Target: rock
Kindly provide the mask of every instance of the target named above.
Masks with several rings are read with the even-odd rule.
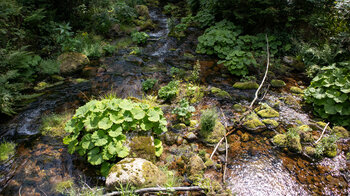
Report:
[[[185,135],[185,137],[186,139],[191,140],[196,140],[197,138],[197,136],[192,132],[188,133]]]
[[[321,128],[322,131],[324,128],[327,124],[327,123],[320,121],[315,123]],[[333,130],[329,127],[331,126],[327,126],[326,130],[328,131],[332,131]],[[316,127],[312,127],[315,128],[317,130],[318,130],[320,129]]]
[[[155,155],[156,149],[154,145],[153,138],[149,136],[137,136],[133,138],[132,139],[129,145],[130,149],[130,154],[129,156],[133,158],[140,158],[145,159],[152,162],[155,162],[156,157]]]
[[[217,120],[217,123],[216,121],[215,126],[212,132],[207,133],[205,132],[200,132],[201,136],[205,138],[204,139],[207,143],[212,144],[217,144],[221,139],[221,138],[225,136],[226,131],[224,126],[221,122]]]
[[[300,140],[300,138],[299,134],[291,135],[293,134],[287,134],[287,146],[290,151],[299,153],[300,151],[301,153],[302,148]]]
[[[199,124],[197,120],[190,120],[190,127],[195,127]]]
[[[304,150],[305,154],[311,157],[315,157],[316,155],[316,149],[314,147],[308,146],[304,148]]]
[[[272,80],[271,82],[271,86],[277,88],[278,88],[286,86],[286,83],[282,80]]]
[[[268,118],[279,117],[279,113],[275,110],[273,108],[269,108],[267,109],[261,110],[257,112],[258,115],[263,118]]]
[[[126,185],[130,186],[134,186],[138,188],[149,187],[161,186],[166,183],[167,177],[159,168],[149,161],[139,158],[126,158],[116,164],[111,168],[109,173],[106,179],[106,186],[110,189],[114,189],[115,187],[126,186]]]
[[[287,142],[287,136],[284,134],[279,134],[275,135],[272,139],[272,142],[277,146],[282,147],[286,146]]]
[[[250,81],[246,82],[237,82],[232,86],[235,88],[245,90],[254,89],[258,89],[259,87],[259,86],[256,82]]]
[[[221,88],[212,87],[210,90],[211,93],[215,96],[219,98],[226,99],[232,99],[231,95],[229,93],[225,91],[220,89]]]
[[[295,59],[293,57],[289,56],[284,56],[283,58],[283,62],[289,65],[291,65],[295,63]]]
[[[82,71],[83,76],[88,77],[93,77],[97,75],[97,72],[98,68],[96,67],[92,67],[86,66],[88,67],[84,67]]]
[[[193,180],[198,177],[203,175],[203,171],[206,167],[204,162],[203,161],[198,155],[193,155],[189,160],[188,167],[189,165],[189,175],[190,175],[189,179],[192,180]]]
[[[337,154],[337,145],[335,144],[333,144],[331,145],[326,148],[325,148],[324,152],[323,152],[326,157],[332,158],[336,156]]]
[[[246,107],[245,109],[241,104],[234,104],[233,109],[235,112],[245,112],[246,111]]]
[[[128,55],[130,56],[127,56],[126,61],[129,62],[136,64],[139,66],[142,66],[144,64],[144,60],[143,62],[142,58],[132,55]]]
[[[208,159],[205,163],[206,168],[207,167],[211,167],[214,166],[214,161],[210,159]]]
[[[148,7],[144,5],[137,5],[136,4],[135,9],[138,15],[144,17],[148,19],[150,18],[149,11]]]
[[[178,135],[178,134],[175,133],[171,131],[167,131],[164,135],[164,137],[163,135],[166,144],[170,146],[176,143]]]
[[[248,133],[243,133],[241,136],[241,140],[244,142],[246,142],[250,140],[250,137]]]
[[[90,62],[87,56],[83,54],[75,52],[69,52],[67,53],[62,54],[56,59],[59,61],[60,65],[60,73],[65,74],[71,74],[75,72],[80,71],[86,65]]]
[[[273,129],[277,127],[278,127],[279,123],[275,120],[269,119],[265,119],[261,121],[266,125],[267,125],[268,128]]]
[[[301,88],[293,86],[293,87],[290,88],[290,91],[293,93],[299,94],[303,94],[304,92]]]
[[[247,120],[243,123],[243,127],[247,130],[254,132],[260,132],[266,128],[265,124],[263,124],[255,113],[254,112],[252,113],[248,116],[247,115]]]
[[[174,124],[173,129],[178,130],[184,130],[188,127],[183,123],[180,123],[175,125]]]
[[[349,132],[343,127],[339,126],[335,126],[334,128],[333,126],[333,132],[331,133],[337,134],[335,135],[339,138],[345,138],[349,137]]]
[[[284,102],[288,105],[295,106],[299,106],[299,105],[298,101],[292,96],[290,95],[286,97],[285,96]]]

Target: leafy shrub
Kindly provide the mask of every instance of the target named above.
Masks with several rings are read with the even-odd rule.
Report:
[[[129,155],[129,148],[125,145],[127,132],[149,132],[154,135],[157,135],[167,131],[167,121],[164,117],[161,109],[157,107],[152,107],[146,104],[140,103],[135,103],[129,100],[123,99],[105,99],[100,101],[92,100],[85,105],[77,109],[76,113],[71,120],[67,122],[65,129],[70,135],[66,136],[63,140],[64,144],[68,145],[68,153],[78,152],[82,156],[86,156],[89,163],[93,165],[101,165],[101,173],[107,176],[111,163],[115,163],[115,162],[118,157],[123,158]],[[154,142],[157,150],[161,150],[161,141],[156,139]],[[157,151],[155,155],[159,155]]]
[[[171,67],[170,72],[170,74],[173,78],[178,79],[184,79],[186,75],[186,71],[184,69],[173,67]]]
[[[313,105],[315,114],[316,114],[323,118],[326,118],[336,123],[341,125],[346,126],[350,125],[350,76],[349,65],[342,67],[337,67],[334,65],[322,68],[320,73],[312,80],[310,86],[306,89],[305,94],[305,98],[307,102]]]
[[[42,60],[39,65],[39,69],[40,73],[44,74],[45,75],[49,75],[58,74],[60,71],[60,65],[58,61],[54,59],[45,59],[47,60]]]
[[[216,122],[216,121],[218,117],[217,113],[215,109],[208,109],[204,111],[203,111],[201,115],[200,122],[200,128],[201,132],[206,133],[212,132],[215,126]]]
[[[138,44],[145,44],[147,41],[149,37],[149,35],[147,33],[143,32],[135,32],[131,35],[133,42],[134,42]]]
[[[146,81],[142,82],[142,89],[145,91],[147,91],[153,88],[154,86],[158,81],[157,79],[147,79]]]
[[[232,74],[239,76],[244,76],[248,74],[249,73],[248,68],[248,67],[252,65],[255,66],[257,65],[256,61],[254,58],[252,53],[250,52],[246,52],[239,50],[234,50],[227,56],[225,60],[222,60],[217,63],[223,63],[228,69]]]
[[[189,120],[192,115],[193,112],[195,112],[195,109],[192,105],[191,107],[189,103],[185,98],[181,99],[179,103],[179,107],[176,107],[172,112],[172,113],[177,115],[178,120],[187,124],[189,124]]]
[[[168,83],[169,84],[159,89],[158,94],[159,98],[163,99],[167,101],[171,100],[172,98],[176,97],[177,93],[178,93],[179,81],[172,81]]]
[[[208,10],[200,10],[195,17],[196,21],[198,22],[200,27],[203,28],[209,27],[213,25],[214,25],[215,21],[215,16]]]
[[[331,155],[327,153],[334,152],[335,150],[335,154],[336,156],[336,151],[337,147],[336,143],[337,141],[337,137],[334,135],[330,135],[332,136],[323,137],[320,142],[320,143],[317,144],[315,151],[316,152],[315,155],[317,158],[320,158],[325,155]]]

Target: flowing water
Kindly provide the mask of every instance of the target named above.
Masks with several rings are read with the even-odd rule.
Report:
[[[188,68],[188,64],[194,64],[196,60],[183,56],[184,52],[195,54],[196,37],[200,32],[194,32],[183,41],[167,37],[169,30],[166,17],[157,9],[152,9],[150,15],[153,21],[158,24],[158,28],[153,32],[149,32],[150,38],[149,43],[142,50],[141,55],[137,56],[127,55],[129,51],[123,51],[112,57],[106,58],[101,62],[106,65],[106,71],[91,78],[89,82],[75,84],[68,81],[62,85],[49,89],[36,101],[32,103],[22,112],[9,122],[0,126],[0,136],[18,142],[17,153],[7,163],[0,165],[0,190],[2,195],[54,195],[54,184],[66,179],[80,180],[92,185],[103,185],[103,178],[94,176],[94,170],[80,157],[68,154],[66,148],[59,139],[39,135],[40,120],[43,115],[53,112],[75,109],[86,102],[86,97],[92,95],[96,97],[111,89],[119,96],[124,98],[129,96],[142,97],[141,82],[150,76],[156,78],[162,83],[170,81],[169,72],[171,66]],[[338,156],[335,160],[325,159],[322,163],[315,164],[289,154],[280,153],[278,149],[273,148],[266,138],[259,136],[255,136],[255,140],[245,143],[233,143],[231,147],[227,183],[232,192],[238,195],[312,195],[315,190],[315,194],[345,195],[349,193],[349,176],[346,170],[347,166],[344,154]],[[213,67],[209,57],[199,57],[202,65],[202,81],[211,86],[217,86],[229,92],[234,98],[234,102],[248,103],[243,99],[251,99],[254,93],[250,91],[240,91],[232,88],[232,82],[229,76],[225,75],[223,67]],[[308,116],[299,109],[295,109],[282,104],[280,110],[282,119],[294,124],[296,119],[305,123],[309,122]],[[233,105],[232,100],[218,100],[221,106],[228,108]],[[268,94],[266,98],[270,101],[278,100],[278,94]],[[334,169],[321,172],[320,166]],[[337,179],[335,185],[326,181],[331,179]]]

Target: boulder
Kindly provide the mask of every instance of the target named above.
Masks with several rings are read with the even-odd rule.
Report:
[[[130,186],[134,186],[138,188],[147,187],[152,187],[161,186],[165,184],[167,179],[166,176],[159,168],[149,161],[139,158],[126,158],[116,164],[111,168],[109,173],[106,179],[106,185],[109,190],[116,188],[114,187],[126,186],[126,185]]]
[[[333,126],[333,132],[331,133],[335,133],[338,138],[345,138],[349,137],[349,132],[343,127],[339,126],[335,126],[334,128]]]
[[[301,88],[293,86],[293,87],[290,88],[290,91],[293,93],[299,94],[303,94],[304,92]]]
[[[232,86],[235,88],[245,90],[254,89],[258,89],[259,87],[259,86],[256,82],[250,81],[246,82],[237,82]]]
[[[273,129],[277,127],[278,127],[279,123],[277,121],[270,119],[265,119],[261,121],[268,127],[268,128]]]
[[[60,65],[60,73],[63,74],[69,74],[82,70],[84,66],[88,64],[90,62],[87,56],[83,54],[75,52],[69,52],[67,53],[62,54],[56,59],[59,61]]]
[[[207,143],[212,144],[217,144],[221,139],[221,138],[225,136],[226,132],[224,125],[219,121],[217,120],[214,128],[213,131],[208,133],[202,131],[201,130],[200,135],[205,138],[204,139]]]
[[[276,135],[272,138],[272,142],[277,146],[282,147],[286,146],[287,140],[287,136],[284,134],[278,134]]]
[[[149,136],[137,136],[133,138],[132,139],[129,145],[130,149],[130,157],[137,158],[142,158],[152,162],[155,162],[156,157],[155,155],[156,149],[154,145],[153,138]]]
[[[227,92],[219,88],[213,87],[210,90],[211,94],[212,94],[216,97],[223,99],[232,99],[231,95]]]
[[[199,178],[203,175],[203,171],[206,167],[205,163],[203,161],[198,155],[193,155],[189,160],[189,166],[188,164],[189,170],[189,179],[191,180],[195,180]]]
[[[286,86],[286,83],[284,81],[280,80],[272,80],[271,82],[271,86],[275,88],[280,88]]]
[[[261,121],[256,114],[257,113],[252,112],[251,114],[247,116],[247,120],[243,123],[243,127],[247,130],[253,132],[260,132],[266,128],[265,124],[261,122]]]

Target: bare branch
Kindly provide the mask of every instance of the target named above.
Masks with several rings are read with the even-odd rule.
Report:
[[[320,138],[314,143],[316,144],[321,140],[324,134],[324,133],[329,125],[331,123],[328,122],[325,126],[322,132]]]
[[[125,194],[132,193],[142,195],[140,194],[151,192],[159,192],[176,191],[200,191],[204,190],[204,189],[198,186],[195,186],[191,187],[172,187],[166,188],[158,187],[146,188],[140,189],[133,191],[117,191],[109,193],[108,193],[102,196],[112,196]]]

